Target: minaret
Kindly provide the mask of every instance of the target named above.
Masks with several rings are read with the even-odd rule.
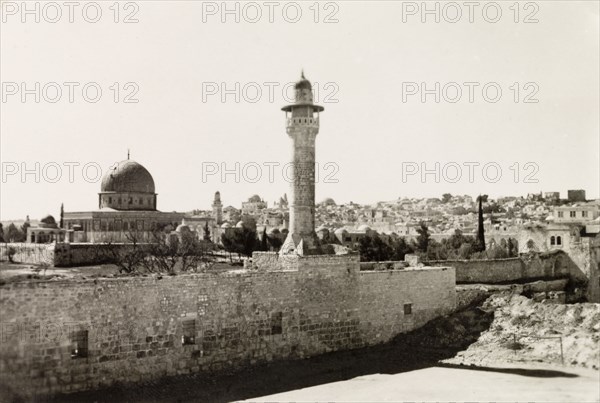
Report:
[[[216,223],[220,225],[222,222],[222,205],[220,197],[220,193],[218,190],[215,194],[213,204],[212,202],[212,206],[213,218],[215,219]]]
[[[295,103],[282,108],[286,113],[286,124],[287,132],[293,143],[292,151],[293,155],[292,159],[293,181],[291,187],[291,195],[289,208],[290,214],[289,234],[281,249],[282,254],[295,253],[301,255],[319,253],[319,245],[315,230],[315,139],[319,129],[319,113],[325,109],[321,106],[313,104],[312,84],[303,76],[295,85]]]

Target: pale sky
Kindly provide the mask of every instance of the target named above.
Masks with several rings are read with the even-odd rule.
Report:
[[[259,1],[263,18],[251,24],[256,12],[240,3],[240,23],[234,22],[234,15],[204,14],[201,1],[140,1],[120,7],[119,20],[133,12],[139,23],[115,23],[111,2],[101,2],[102,16],[96,24],[83,20],[82,5],[73,12],[75,23],[68,23],[68,8],[57,23],[50,23],[56,10],[40,10],[40,23],[30,16],[22,23],[21,2],[2,2],[0,79],[3,83],[0,124],[3,169],[0,219],[39,218],[48,212],[57,216],[61,202],[67,211],[96,210],[100,180],[90,183],[83,178],[82,166],[91,162],[105,168],[125,158],[129,147],[132,158],[146,167],[154,177],[160,211],[209,209],[215,191],[219,189],[224,204],[236,206],[257,192],[270,204],[290,189],[280,168],[290,160],[291,142],[285,132],[282,86],[299,78],[301,68],[319,90],[319,101],[325,108],[317,141],[317,162],[337,164],[336,183],[317,183],[317,202],[329,196],[339,203],[370,203],[402,197],[439,197],[442,193],[501,196],[543,191],[586,190],[588,198],[599,198],[599,3],[595,1],[536,1],[537,8],[520,3],[518,24],[511,1],[499,3],[503,14],[496,24],[483,19],[483,2],[474,11],[472,24],[465,6],[460,21],[451,24],[455,11],[448,9],[437,24],[431,14],[423,24],[420,12],[402,15],[422,2],[350,1],[319,3],[319,22],[315,22],[314,2],[298,2],[303,13],[298,23],[286,21],[282,10],[286,3],[276,3],[271,24],[268,7]],[[56,81],[64,92],[56,104],[46,101],[56,95],[51,85],[37,104],[31,94],[23,102],[11,83],[24,83],[29,90]],[[418,174],[402,178],[408,166],[433,169],[438,161],[441,174],[454,179],[457,166],[462,166],[462,178],[454,182],[428,175],[423,182]],[[234,171],[236,161],[248,168],[237,184],[232,173],[222,181],[219,174],[203,179],[203,167],[219,165]],[[419,95],[405,95],[413,82],[434,90],[436,82],[448,90],[437,104],[431,94],[422,103]],[[237,82],[248,90],[238,100],[205,93],[214,82],[234,91]],[[80,91],[84,84],[93,82],[103,90],[98,103],[87,102]],[[48,168],[38,184],[33,173],[21,179],[22,164],[33,171],[37,162]],[[481,87],[492,82],[491,98],[497,86],[503,91],[497,103],[485,101]],[[122,89],[126,82],[136,83],[138,104],[122,102],[133,87]],[[481,167],[489,163],[488,177],[493,178],[498,165],[503,171],[496,184],[485,180]],[[56,175],[53,164],[62,165],[62,176],[55,184],[47,181]],[[452,81],[463,90],[457,103],[448,102],[455,94]],[[70,104],[66,82],[78,82]],[[114,103],[112,85],[120,82],[119,103]],[[270,184],[267,163],[279,163]],[[256,165],[262,167],[263,178],[252,184]],[[69,181],[68,163],[75,163],[73,183]],[[472,103],[465,82],[475,83]],[[467,163],[476,163],[472,184]],[[267,83],[277,83],[272,101]],[[331,13],[338,23],[324,23],[324,18]],[[296,14],[288,5],[286,17],[291,20]],[[487,19],[495,18],[495,9],[487,9]],[[524,183],[528,172],[531,176],[538,183]],[[537,103],[523,103],[530,93]],[[521,175],[515,184],[515,162]],[[529,14],[537,23],[522,22]],[[221,8],[221,1],[204,6]],[[516,103],[514,82],[520,87]],[[253,83],[263,90],[258,98]],[[322,177],[334,170],[321,168]]]

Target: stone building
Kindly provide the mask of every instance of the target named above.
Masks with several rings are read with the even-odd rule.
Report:
[[[600,217],[600,203],[596,201],[592,202],[586,203],[579,203],[569,206],[554,207],[552,218],[555,223],[582,224],[592,221],[599,217]]]
[[[68,231],[59,227],[53,216],[48,215],[42,218],[37,226],[27,228],[27,236],[26,238],[28,243],[41,243],[64,242],[69,242],[70,240]]]
[[[268,206],[266,202],[258,195],[254,195],[249,198],[247,202],[242,202],[242,207],[241,209],[242,215],[247,215],[256,216],[260,214],[262,210],[266,209]]]
[[[578,190],[568,190],[567,195],[569,203],[570,202],[585,202],[586,200],[586,195],[585,190],[581,189],[576,189]]]
[[[128,242],[135,238],[140,241],[149,239],[154,231],[161,230],[174,230],[184,217],[184,213],[172,212],[162,212],[157,210],[157,195],[153,178],[149,172],[140,164],[132,160],[128,159],[113,165],[103,177],[98,198],[98,209],[84,212],[64,212],[64,225],[66,229],[73,230],[73,241],[89,243],[110,242]]]

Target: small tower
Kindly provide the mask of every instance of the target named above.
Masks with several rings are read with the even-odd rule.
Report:
[[[325,109],[321,106],[313,104],[312,84],[304,77],[303,71],[301,78],[295,85],[295,103],[281,108],[286,114],[286,127],[288,136],[293,140],[292,156],[293,180],[291,185],[289,234],[281,249],[281,254],[317,254],[319,250],[319,243],[315,231],[315,140],[319,130],[319,113]]]
[[[222,205],[220,197],[220,193],[218,190],[215,194],[213,203],[212,204],[212,209],[213,217],[219,226],[222,222]]]

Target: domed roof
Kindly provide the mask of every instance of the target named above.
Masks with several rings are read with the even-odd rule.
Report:
[[[343,228],[339,228],[333,233],[338,234],[342,234],[347,233],[347,230],[346,229],[342,227]]]
[[[312,85],[310,81],[309,80],[305,78],[303,70],[301,74],[301,79],[297,82],[295,84],[295,89],[306,89],[310,90],[312,89]]]
[[[360,231],[370,231],[371,229],[368,225],[364,224],[358,227],[359,232]]]
[[[189,232],[191,231],[188,225],[184,224],[177,225],[176,232]]]
[[[58,227],[56,222],[53,216],[51,215],[47,215],[40,220],[39,227],[44,228],[56,228]]]
[[[240,221],[236,224],[236,228],[243,228],[244,224],[243,221]]]
[[[331,198],[326,198],[320,203],[327,206],[330,205],[334,206],[336,205],[335,201]]]
[[[230,224],[227,222],[223,223],[221,226],[221,228],[226,229],[231,228],[231,224]]]
[[[44,217],[40,220],[41,223],[48,224],[56,224],[56,222],[53,216],[52,215],[48,215]]]
[[[190,232],[191,230],[189,226],[186,223],[185,219],[182,219],[182,221],[180,225],[178,225],[175,231],[178,232]]]
[[[251,196],[248,200],[248,202],[252,202],[254,203],[261,202],[262,200],[260,196],[255,194],[256,195]]]
[[[101,192],[125,192],[146,193],[155,194],[155,189],[154,181],[148,170],[138,163],[132,160],[126,160],[118,163],[109,168],[102,180],[101,188]]]

